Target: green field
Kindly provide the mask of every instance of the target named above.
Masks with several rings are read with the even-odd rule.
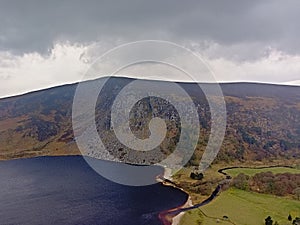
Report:
[[[300,170],[298,169],[283,167],[276,167],[272,168],[265,168],[261,169],[249,168],[238,168],[225,170],[223,171],[233,177],[237,176],[238,174],[243,173],[247,175],[252,176],[256,174],[257,173],[265,172],[269,172],[269,171],[275,174],[282,173],[287,173],[300,174]]]
[[[205,215],[198,209],[188,212],[182,217],[180,225],[202,225],[225,224],[248,225],[264,225],[264,219],[270,215],[275,223],[276,220],[281,225],[292,224],[286,219],[290,213],[293,217],[300,216],[300,201],[292,200],[275,196],[255,193],[240,190],[232,188],[222,193],[213,201],[200,209],[206,214]],[[221,220],[217,222],[217,218],[223,218],[223,216],[227,216],[233,223],[227,221]]]

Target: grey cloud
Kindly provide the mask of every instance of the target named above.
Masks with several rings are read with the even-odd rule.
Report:
[[[61,1],[57,0],[49,1],[0,1],[0,50],[7,50],[20,53],[32,51],[46,52],[55,41],[66,40],[80,42],[90,42],[105,39],[122,39],[126,41],[141,39],[164,39],[171,40],[176,42],[210,40],[227,46],[241,44],[248,44],[255,47],[241,53],[245,58],[256,56],[264,46],[272,46],[289,53],[300,54],[300,42],[297,40],[300,34],[298,27],[298,21],[300,21],[300,2],[296,0],[280,1],[218,1],[214,0],[206,1],[162,1],[158,0],[144,1],[137,0],[133,1]]]

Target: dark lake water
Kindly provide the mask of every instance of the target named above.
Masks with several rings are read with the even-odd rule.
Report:
[[[186,194],[176,189],[158,184],[140,187],[134,187],[117,184],[105,179],[91,169],[82,157],[78,156],[67,156],[65,157],[44,157],[6,161],[0,162],[0,224],[24,224],[28,225],[43,224],[59,224],[66,225],[70,224],[87,225],[99,224],[104,225],[161,225],[158,216],[158,212],[181,205],[188,199]]]

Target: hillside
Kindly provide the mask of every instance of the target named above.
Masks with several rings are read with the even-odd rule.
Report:
[[[235,160],[260,160],[300,158],[300,87],[284,86],[265,84],[243,83],[220,84],[225,97],[227,112],[227,125],[225,138],[216,162],[221,161],[229,162]],[[71,84],[34,92],[19,96],[0,99],[0,159],[6,159],[47,155],[60,155],[79,154],[74,138],[72,127],[72,102],[77,84]],[[148,98],[139,102],[131,113],[133,113],[131,127],[136,136],[147,136],[147,122],[153,113],[152,109],[158,106],[162,107],[158,113],[162,113],[161,117],[167,120],[169,134],[166,139],[160,147],[161,154],[167,154],[172,151],[178,139],[178,133],[180,129],[179,122],[175,109],[162,99],[152,100]],[[113,78],[107,83],[102,91],[97,103],[96,112],[97,127],[101,138],[106,137],[106,144],[111,145],[117,142],[116,138],[110,128],[110,108],[115,97],[124,85],[128,84],[133,79],[125,78]],[[190,161],[190,165],[197,164],[206,145],[210,128],[210,115],[208,105],[204,95],[200,92],[196,84],[188,83],[179,84],[189,93],[198,109],[201,127],[201,135],[196,152]],[[126,157],[126,151],[117,144],[119,152],[121,148],[119,157]],[[146,81],[148,85],[155,85],[155,81]],[[170,119],[171,114],[176,116]]]

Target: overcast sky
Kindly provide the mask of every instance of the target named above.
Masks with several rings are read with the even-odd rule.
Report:
[[[13,95],[66,83],[70,83],[80,80],[94,59],[108,50],[120,44],[146,39],[154,39],[171,41],[188,48],[203,57],[215,73],[216,79],[221,82],[227,82],[248,81],[300,85],[300,31],[299,27],[300,15],[300,1],[294,0],[277,1],[273,0],[259,1],[219,1],[215,0],[203,1],[164,1],[160,0],[134,1],[64,1],[60,0],[44,1],[27,1],[1,0],[0,5],[0,97]],[[180,80],[180,77],[174,77],[173,80]]]

